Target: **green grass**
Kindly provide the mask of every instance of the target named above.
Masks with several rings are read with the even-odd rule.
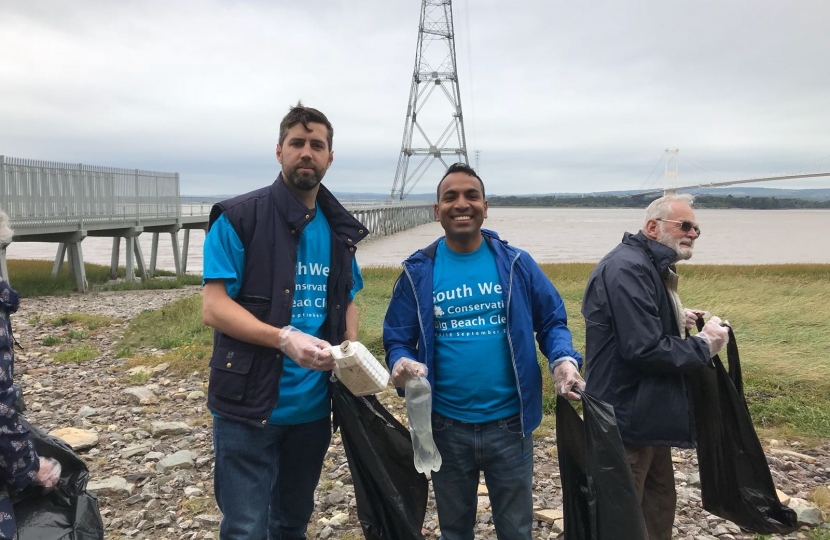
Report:
[[[84,327],[91,331],[119,322],[117,318],[78,312],[74,312],[58,316],[51,320],[50,324],[55,327],[60,327],[73,324]],[[70,330],[69,333],[70,334],[74,331]],[[70,335],[68,337],[73,337]]]
[[[62,342],[62,339],[58,337],[50,335],[48,335],[42,339],[42,344],[45,346],[53,346]]]
[[[55,362],[64,363],[81,363],[92,359],[98,356],[99,352],[97,347],[85,345],[77,347],[58,352],[53,356]]]
[[[68,273],[66,263],[55,278],[51,276],[53,261],[21,259],[8,261],[9,275],[9,280],[15,290],[24,298],[51,295],[67,295],[76,291],[76,283],[74,275]],[[170,279],[174,274],[170,272],[161,270],[156,271],[156,277],[145,282],[125,283],[109,283],[110,266],[85,263],[85,272],[90,290],[119,290],[180,288],[186,285],[197,285],[201,283],[201,276],[188,275],[181,278]],[[118,269],[118,277],[124,278],[126,269],[122,267]]]
[[[830,265],[716,266],[684,265],[680,267],[680,293],[686,307],[708,310],[729,321],[735,330],[740,350],[748,405],[759,431],[766,437],[830,437],[830,378],[824,375],[830,371]],[[130,354],[144,346],[167,350],[167,355],[133,359],[127,364],[171,362],[180,364],[182,372],[205,369],[212,345],[212,331],[201,322],[201,296],[195,296],[174,303],[159,311],[143,313],[132,321],[119,348]],[[360,319],[359,339],[381,360],[384,355],[382,345],[382,323],[399,270],[391,268],[364,268],[365,289],[355,297]],[[585,330],[580,308],[585,286],[593,264],[572,263],[541,265],[564,299],[577,350],[584,351]],[[552,412],[555,399],[552,379],[547,373],[547,362],[539,356],[544,373],[543,401],[546,413]]]
[[[87,338],[89,334],[82,330],[70,330],[66,333],[68,338],[74,340],[83,340]]]

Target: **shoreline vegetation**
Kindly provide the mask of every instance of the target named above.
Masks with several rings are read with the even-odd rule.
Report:
[[[607,195],[561,196],[554,195],[510,196],[503,196],[493,195],[488,198],[488,204],[492,207],[551,207],[574,208],[645,208],[651,200],[658,198],[659,194],[650,195],[612,196]],[[695,208],[702,209],[757,209],[768,210],[791,209],[830,209],[830,200],[822,201],[792,198],[784,198],[768,197],[695,195]]]
[[[684,264],[681,269],[681,294],[686,307],[705,310],[730,321],[735,331],[741,356],[748,405],[759,434],[763,437],[810,441],[830,438],[830,352],[830,264],[746,265],[704,265]],[[161,310],[144,312],[132,319],[122,341],[117,348],[119,358],[127,358],[128,365],[169,363],[172,370],[180,373],[205,372],[212,347],[212,331],[202,323],[200,294],[173,303]],[[360,319],[359,339],[381,361],[383,357],[382,323],[399,268],[369,267],[363,270],[365,289],[355,297]],[[584,352],[585,330],[580,308],[585,285],[594,265],[590,263],[561,263],[540,265],[564,298],[576,349]],[[64,273],[65,280],[51,283],[51,261],[9,260],[10,281],[23,297],[72,293],[72,279]],[[201,283],[200,276],[154,278],[148,282],[107,284],[109,269],[105,266],[87,264],[87,276],[93,291],[150,288],[173,288]],[[552,430],[555,396],[551,376],[544,375],[543,405],[546,415],[541,430]],[[151,357],[133,357],[133,351],[146,346],[157,348],[159,353]],[[546,361],[540,356],[540,364],[546,373]]]

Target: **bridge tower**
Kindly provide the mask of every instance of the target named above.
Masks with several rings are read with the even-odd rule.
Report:
[[[679,174],[679,149],[669,150],[671,149],[666,149],[664,153],[665,162],[664,179],[664,195],[673,195],[677,193]]]
[[[440,161],[445,169],[452,163],[461,161],[469,164],[467,152],[459,86],[451,0],[422,0],[421,12],[414,69],[408,104],[401,151],[391,194],[392,198],[404,199],[411,191],[435,161]],[[411,156],[424,156],[413,169],[409,168]],[[439,99],[442,94],[447,99]]]

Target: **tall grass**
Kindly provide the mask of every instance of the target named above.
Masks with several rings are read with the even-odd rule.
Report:
[[[707,310],[729,321],[733,327],[739,344],[748,403],[756,425],[772,435],[830,437],[830,338],[830,265],[721,266],[683,265],[679,268],[681,297],[687,307]],[[133,321],[121,346],[128,348],[147,346],[171,350],[188,344],[199,348],[199,354],[211,350],[211,331],[201,324],[201,297],[182,300],[159,311],[144,313]],[[382,324],[399,268],[363,268],[365,289],[355,297],[360,319],[359,339],[379,358],[383,357]],[[594,265],[573,263],[541,265],[564,299],[576,348],[584,352],[585,329],[580,310],[585,285]],[[544,375],[544,402],[552,406],[555,397],[551,376]],[[539,358],[545,374],[547,362]]]
[[[9,280],[13,288],[23,297],[68,295],[76,290],[75,276],[69,273],[65,262],[57,276],[53,278],[51,274],[53,265],[52,261],[21,259],[8,261]],[[191,275],[173,279],[174,273],[161,270],[156,271],[157,278],[146,281],[130,283],[126,282],[110,283],[110,267],[103,265],[84,263],[87,282],[91,290],[163,289],[178,288],[187,285],[199,285],[202,277]],[[127,271],[122,266],[118,271],[118,276],[124,278]]]

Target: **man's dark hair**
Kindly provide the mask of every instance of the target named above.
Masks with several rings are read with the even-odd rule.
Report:
[[[324,125],[327,129],[327,140],[329,152],[332,150],[333,142],[333,127],[325,115],[318,110],[313,108],[304,106],[300,100],[296,105],[291,107],[288,114],[282,120],[280,124],[280,130],[278,143],[282,145],[287,135],[288,130],[298,123],[302,124],[305,129],[310,131],[308,123],[318,123]]]
[[[443,181],[450,174],[458,172],[463,173],[478,179],[481,185],[482,198],[485,199],[485,190],[483,182],[474,169],[465,163],[459,162],[449,166],[437,187],[436,193],[438,202],[440,202],[440,188]]]

